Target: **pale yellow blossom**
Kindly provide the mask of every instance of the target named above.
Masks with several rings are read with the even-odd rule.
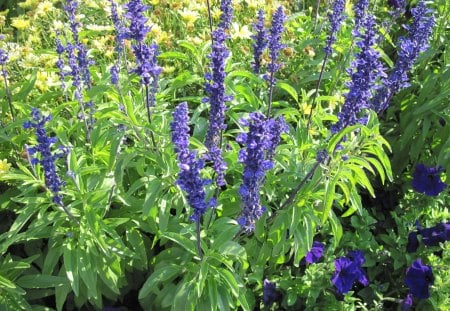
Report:
[[[0,175],[8,173],[11,166],[11,164],[6,161],[8,160],[4,159],[2,160],[0,160]]]
[[[85,26],[85,28],[88,30],[102,32],[109,32],[114,30],[114,27],[110,25],[102,25],[90,24]]]
[[[231,26],[230,34],[233,39],[239,38],[240,39],[251,39],[252,33],[247,25],[245,25],[241,27],[238,23],[234,22],[233,22]]]
[[[186,8],[182,8],[184,9],[178,12],[180,14],[183,21],[188,24],[192,24],[193,23],[200,17],[198,12],[190,10]]]
[[[39,1],[40,0],[26,0],[25,2],[21,2],[17,4],[22,8],[34,8],[38,5]]]
[[[45,15],[49,12],[50,12],[55,9],[54,8],[53,3],[50,1],[44,1],[40,3],[39,4],[36,10],[36,15],[40,16]]]
[[[21,30],[28,29],[30,26],[30,21],[25,19],[23,19],[19,17],[15,18],[13,18],[11,24],[13,27],[19,30]]]

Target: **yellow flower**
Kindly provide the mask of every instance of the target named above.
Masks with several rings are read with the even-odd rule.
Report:
[[[2,15],[0,15],[0,27],[3,27],[5,24],[6,20],[6,16]]]
[[[163,72],[167,74],[173,73],[175,71],[175,67],[171,66],[164,66],[163,68]]]
[[[199,16],[198,12],[189,10],[189,9],[184,8],[181,12],[180,10],[179,13],[185,23],[190,24],[194,23],[199,17]]]
[[[18,4],[21,8],[33,8],[37,6],[39,0],[27,0],[24,2],[22,2]]]
[[[39,4],[37,8],[36,13],[38,16],[42,15],[46,15],[46,14],[54,9],[52,2],[48,1],[44,1],[40,3]]]
[[[2,160],[0,160],[0,175],[8,173],[11,166],[11,164],[6,161],[8,160],[4,159]]]
[[[158,5],[160,1],[158,0],[151,0],[150,3],[152,5]]]
[[[57,20],[53,20],[53,27],[52,32],[55,32],[57,30],[61,30],[64,28],[64,24],[61,21]]]
[[[29,28],[30,24],[30,21],[28,20],[22,19],[18,17],[17,18],[13,18],[12,21],[11,25],[15,28],[19,30],[23,30]]]

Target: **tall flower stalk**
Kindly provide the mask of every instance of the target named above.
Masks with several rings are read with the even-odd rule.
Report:
[[[241,198],[242,204],[242,212],[237,221],[245,232],[250,233],[254,230],[256,220],[258,220],[267,209],[261,205],[260,198],[260,188],[263,184],[265,177],[265,173],[273,167],[272,157],[279,142],[281,133],[287,131],[287,126],[283,118],[273,119],[268,119],[260,112],[250,113],[248,119],[240,119],[242,125],[248,127],[248,133],[240,133],[236,139],[237,142],[245,146],[244,148],[239,151],[238,160],[245,165],[241,185],[238,192]]]
[[[285,45],[281,43],[281,37],[284,30],[284,22],[286,18],[283,7],[279,6],[272,16],[272,23],[271,28],[268,35],[268,46],[270,58],[271,60],[267,67],[268,74],[264,76],[269,83],[269,101],[267,111],[267,118],[270,118],[272,102],[273,100],[273,89],[276,83],[276,79],[274,76],[275,72],[281,68],[281,65],[278,61],[279,51],[285,47]]]
[[[363,22],[364,33],[354,33],[360,38],[356,44],[360,51],[356,54],[356,58],[352,63],[350,68],[347,70],[352,80],[345,84],[349,88],[349,92],[345,96],[345,102],[338,116],[338,122],[331,127],[331,132],[336,133],[348,126],[360,123],[365,123],[365,118],[360,116],[361,111],[370,107],[370,102],[373,93],[381,79],[385,77],[384,69],[380,60],[380,56],[378,52],[374,50],[374,46],[377,41],[377,36],[375,32],[375,21],[373,16],[367,16]]]
[[[69,218],[78,224],[79,222],[67,208],[64,204],[62,199],[61,190],[65,183],[65,182],[61,180],[57,173],[56,168],[55,161],[65,155],[66,152],[64,148],[60,148],[60,152],[52,152],[51,148],[57,141],[57,137],[49,137],[45,128],[45,124],[52,119],[51,115],[43,116],[39,110],[34,107],[31,115],[33,120],[24,122],[23,127],[26,129],[35,129],[37,141],[37,145],[33,147],[27,147],[27,154],[31,157],[30,161],[32,166],[39,164],[41,165],[44,171],[45,183],[46,188],[53,194],[52,201],[63,209],[65,213],[69,216]]]
[[[345,19],[345,15],[343,14],[345,7],[345,0],[335,0],[333,6],[333,10],[328,16],[330,24],[329,34],[326,40],[326,45],[324,49],[325,55],[321,68],[314,95],[312,102],[307,124],[307,130],[308,132],[311,123],[313,111],[314,111],[317,97],[318,97],[318,93],[323,76],[324,70],[329,57],[331,57],[332,51],[332,45],[336,42],[337,38],[337,34],[344,19]]]
[[[264,10],[260,9],[258,12],[257,21],[253,24],[253,28],[255,32],[255,34],[251,36],[254,41],[253,46],[254,61],[252,64],[253,71],[257,74],[261,73],[260,72],[261,66],[261,59],[264,51],[267,46],[267,31],[265,27],[265,21]]]
[[[216,204],[215,197],[207,201],[204,186],[210,183],[210,180],[203,179],[200,175],[200,171],[204,166],[203,160],[198,158],[196,152],[189,150],[189,120],[187,103],[183,102],[177,106],[173,114],[173,121],[170,125],[172,133],[172,141],[174,145],[174,149],[177,155],[178,164],[180,171],[178,175],[177,182],[181,189],[187,193],[187,200],[193,211],[190,217],[192,221],[196,222],[198,250],[200,257],[202,256],[200,245],[200,221],[202,216],[209,207],[214,207]]]
[[[150,30],[150,27],[146,25],[148,18],[145,17],[143,13],[150,7],[142,4],[141,0],[132,0],[125,5],[127,12],[124,17],[129,20],[129,26],[123,34],[123,38],[133,40],[132,48],[136,61],[136,68],[132,69],[132,71],[141,77],[141,83],[144,87],[145,91],[145,106],[146,106],[148,122],[151,123],[151,109],[155,104],[155,97],[158,87],[158,79],[162,69],[157,63],[158,47],[155,43],[149,45],[144,42],[145,37]],[[155,145],[154,139],[152,135],[153,144]]]
[[[412,68],[420,53],[424,51],[428,48],[428,41],[435,23],[435,20],[432,14],[432,10],[428,9],[423,1],[420,1],[415,9],[411,10],[413,21],[411,25],[405,27],[408,32],[408,37],[400,37],[398,45],[399,48],[397,60],[392,70],[383,82],[383,86],[376,94],[371,103],[372,109],[380,113],[387,109],[393,95],[402,89],[409,86],[408,80],[408,73]]]
[[[15,114],[12,103],[12,97],[9,88],[7,78],[8,72],[7,74],[6,68],[6,64],[8,60],[8,57],[7,52],[2,49],[0,49],[0,56],[1,74],[3,78],[5,87],[5,92],[8,103],[9,108],[11,115],[12,120],[15,121]]]

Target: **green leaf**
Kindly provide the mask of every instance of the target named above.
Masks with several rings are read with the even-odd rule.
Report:
[[[138,297],[140,301],[145,298],[156,289],[159,283],[164,282],[173,278],[182,272],[183,268],[182,266],[173,264],[169,264],[164,266],[161,268],[153,272],[143,285],[139,292],[139,296]]]
[[[182,235],[174,232],[166,232],[162,234],[162,237],[164,237],[174,242],[183,248],[190,253],[195,256],[197,256],[197,253],[195,243]]]
[[[295,88],[293,87],[289,84],[284,82],[278,81],[276,84],[277,87],[283,90],[289,94],[297,103],[298,101],[298,94]]]
[[[328,145],[327,150],[329,154],[333,154],[335,150],[337,144],[341,142],[343,137],[348,134],[352,132],[356,129],[360,128],[364,125],[358,124],[356,125],[355,125],[347,127],[337,134],[333,136],[332,137],[329,142]]]
[[[331,179],[327,180],[325,183],[325,196],[323,206],[322,218],[322,222],[325,223],[332,208],[332,206],[335,196],[335,187],[337,182],[339,178],[339,172],[341,171],[341,167],[339,167],[338,171],[335,176]]]
[[[19,286],[26,288],[46,288],[57,287],[65,285],[69,285],[67,278],[59,276],[45,275],[38,274],[36,275],[26,275],[19,278],[16,282]]]
[[[160,54],[158,56],[159,59],[172,59],[177,60],[190,61],[191,59],[184,53],[173,51],[168,51]]]
[[[76,249],[74,249],[72,244],[69,242],[63,252],[64,266],[68,280],[69,280],[73,291],[76,296],[80,295],[79,294],[79,277],[76,253]]]
[[[343,233],[342,225],[341,224],[339,220],[333,211],[334,210],[330,210],[329,212],[329,216],[328,218],[331,225],[332,232],[333,234],[334,248],[337,248],[342,237]]]

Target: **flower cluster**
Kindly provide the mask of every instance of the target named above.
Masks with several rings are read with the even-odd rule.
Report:
[[[205,74],[206,81],[205,86],[205,91],[208,95],[208,97],[203,98],[203,102],[210,102],[209,125],[205,141],[205,145],[208,149],[208,159],[212,161],[213,168],[217,175],[216,183],[219,187],[225,185],[224,173],[227,167],[222,155],[221,144],[221,132],[226,129],[225,118],[226,107],[225,103],[232,100],[232,96],[226,95],[225,90],[225,61],[229,55],[229,51],[226,47],[225,42],[228,37],[221,26],[212,32],[212,50],[208,57],[210,58],[210,72]]]
[[[112,0],[110,0],[111,6],[111,19],[112,19],[116,35],[115,38],[115,51],[120,55],[123,50],[124,46],[124,38],[126,34],[126,30],[120,18],[119,17],[117,9],[117,4]]]
[[[338,122],[332,126],[331,131],[334,133],[338,132],[344,128],[358,123],[362,123],[359,114],[362,110],[370,107],[370,100],[372,97],[372,91],[376,88],[376,84],[381,78],[385,76],[384,69],[379,59],[380,55],[373,47],[376,43],[377,37],[374,30],[375,22],[373,16],[367,16],[363,23],[364,29],[364,34],[358,33],[360,40],[356,43],[360,50],[355,59],[352,63],[352,67],[348,71],[351,77],[351,81],[345,84],[350,89],[345,98],[345,102],[338,116]]]
[[[412,186],[414,190],[420,193],[423,193],[429,196],[436,196],[443,191],[448,185],[442,181],[439,174],[445,170],[441,167],[428,167],[423,164],[417,164],[415,170],[413,174]]]
[[[353,8],[355,20],[355,24],[353,34],[357,34],[365,19],[367,9],[369,5],[369,0],[359,0],[354,4]]]
[[[301,264],[312,264],[317,262],[322,258],[325,246],[323,243],[314,240],[311,250],[307,252],[306,256],[301,260]]]
[[[218,27],[223,29],[224,30],[228,30],[230,27],[233,18],[233,14],[232,1],[230,0],[221,0],[220,9],[222,13],[220,16],[220,21]]]
[[[124,30],[123,37],[125,39],[134,39],[135,43],[132,45],[132,49],[136,58],[136,68],[131,71],[141,76],[141,82],[146,88],[146,103],[149,119],[150,117],[150,107],[154,106],[155,102],[155,97],[158,87],[158,79],[162,69],[157,63],[158,45],[154,43],[150,45],[144,43],[145,38],[150,29],[145,23],[149,20],[144,16],[143,12],[147,10],[149,6],[142,4],[141,0],[132,0],[124,6],[127,10],[125,17],[129,21],[129,25],[128,29]],[[150,85],[150,91],[148,88]]]
[[[406,271],[405,284],[410,290],[410,294],[415,297],[419,299],[426,299],[430,297],[429,289],[429,285],[434,284],[434,276],[431,267],[422,263],[420,259],[416,259],[412,264]]]
[[[284,30],[284,22],[286,18],[283,7],[279,6],[272,16],[272,23],[267,40],[268,40],[269,55],[271,60],[267,67],[267,69],[270,75],[265,77],[269,82],[271,86],[275,85],[276,80],[273,76],[274,73],[282,67],[278,60],[279,51],[285,47],[285,45],[281,43],[281,37]]]
[[[365,262],[365,258],[362,251],[356,250],[358,251],[351,251],[344,257],[337,258],[334,262],[336,270],[332,276],[331,281],[336,288],[338,294],[343,295],[349,291],[350,291],[354,283],[358,282],[364,286],[368,286],[369,282],[365,272],[362,267]]]
[[[392,96],[400,90],[409,86],[407,73],[410,71],[420,53],[429,48],[427,43],[435,23],[432,11],[427,8],[424,1],[420,1],[415,9],[411,10],[413,18],[412,24],[408,26],[404,26],[408,31],[408,37],[400,37],[398,45],[399,48],[397,60],[392,70],[387,78],[383,82],[384,86],[377,93],[372,102],[372,109],[378,112],[384,111],[388,106]]]
[[[5,65],[8,60],[8,55],[6,51],[2,49],[0,49],[0,65],[3,67]]]
[[[327,56],[332,54],[332,45],[336,42],[337,38],[337,33],[339,30],[341,24],[345,17],[343,13],[345,6],[345,0],[335,0],[333,6],[333,12],[328,15],[330,23],[330,26],[329,35],[326,40],[326,46],[324,50]]]
[[[61,206],[63,205],[62,196],[60,193],[61,189],[65,184],[65,182],[61,180],[56,171],[55,161],[65,154],[65,150],[62,148],[59,149],[63,152],[56,153],[52,153],[51,146],[57,142],[57,138],[48,136],[44,126],[52,118],[51,115],[44,117],[38,109],[33,108],[31,116],[33,121],[24,122],[23,127],[26,129],[34,128],[36,132],[37,142],[36,146],[27,148],[28,155],[31,156],[31,164],[34,165],[39,164],[43,167],[46,187],[53,193],[53,202]],[[35,157],[38,152],[40,157]]]
[[[187,198],[189,205],[195,210],[190,218],[190,219],[197,222],[200,221],[201,216],[206,212],[207,208],[215,206],[215,202],[213,198],[207,202],[204,186],[211,182],[200,177],[200,170],[203,168],[204,164],[202,160],[197,158],[195,152],[189,150],[189,128],[188,123],[189,119],[188,114],[188,107],[186,101],[177,106],[173,114],[173,122],[170,123],[172,134],[172,141],[175,146],[174,149],[177,154],[178,163],[180,170],[178,177],[177,182],[181,189],[187,193]]]
[[[439,244],[450,240],[450,223],[439,223],[438,225],[428,228],[422,228],[418,225],[417,231],[414,231],[409,234],[408,237],[407,251],[410,253],[415,252],[419,246],[418,235],[422,236],[421,240],[424,245],[429,246],[439,246]]]
[[[124,16],[128,19],[130,23],[128,28],[124,34],[124,38],[129,39],[133,39],[139,43],[143,42],[146,36],[150,29],[146,24],[148,20],[143,14],[149,7],[149,6],[142,4],[141,0],[132,0],[126,4],[125,3],[125,7],[127,11]]]
[[[261,59],[263,52],[267,46],[267,31],[264,24],[265,20],[264,12],[261,8],[258,12],[257,22],[253,24],[253,28],[255,32],[255,34],[251,36],[254,41],[253,45],[254,61],[252,64],[253,69],[256,74],[260,74]]]
[[[255,221],[260,218],[265,210],[261,205],[259,192],[265,176],[265,172],[273,167],[273,163],[269,157],[274,151],[276,147],[275,140],[279,143],[279,137],[275,137],[278,133],[286,130],[285,123],[281,117],[276,120],[271,119],[266,120],[264,115],[258,112],[250,114],[248,119],[240,119],[241,124],[248,127],[248,132],[239,134],[235,140],[246,147],[239,151],[238,159],[240,163],[244,163],[243,182],[240,187],[238,192],[242,199],[243,210],[238,222],[247,233],[254,231]]]

